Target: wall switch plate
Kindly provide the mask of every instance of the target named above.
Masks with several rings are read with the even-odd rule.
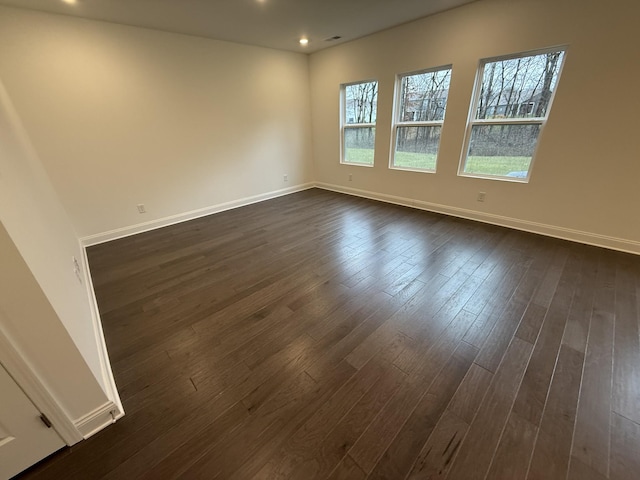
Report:
[[[78,261],[76,257],[72,255],[72,261],[74,273],[76,277],[80,284],[83,284],[83,281],[80,266]]]
[[[486,197],[486,192],[479,192],[477,196],[477,201],[480,202],[484,202]]]

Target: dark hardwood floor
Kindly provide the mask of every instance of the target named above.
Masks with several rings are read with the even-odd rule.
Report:
[[[31,479],[246,479],[508,479],[640,479],[640,349],[639,340],[640,257],[314,189],[89,248],[88,253],[108,347],[127,416],[90,439],[54,455],[22,476]]]

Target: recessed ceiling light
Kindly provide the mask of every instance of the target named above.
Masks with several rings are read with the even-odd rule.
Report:
[[[77,0],[61,0],[65,3],[68,4],[73,5],[77,3]]]
[[[301,46],[307,46],[309,42],[309,41],[306,37],[302,37],[299,41],[299,42]]]

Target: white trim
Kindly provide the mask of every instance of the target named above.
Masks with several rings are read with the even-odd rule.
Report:
[[[402,102],[402,83],[404,78],[412,76],[445,71],[449,70],[449,89],[453,72],[453,63],[421,70],[397,74],[394,83],[394,92],[392,113],[391,136],[391,142],[388,163],[389,169],[431,173],[435,173],[437,169],[440,141],[438,139],[438,147],[436,153],[435,166],[433,169],[419,168],[407,168],[395,165],[395,160],[397,145],[398,127],[440,127],[442,135],[448,101],[448,94],[445,102],[443,119],[430,121],[399,121]]]
[[[560,44],[548,47],[540,49],[532,49],[516,53],[507,53],[500,55],[492,57],[487,57],[480,60],[486,63],[499,61],[512,59],[523,58],[536,55],[540,55],[548,53],[552,53],[561,50],[568,50],[569,46],[568,44]]]
[[[115,422],[117,406],[113,402],[109,401],[80,418],[74,422],[76,428],[82,435],[84,439],[88,438]]]
[[[518,125],[539,124],[540,128],[532,156],[529,165],[526,178],[518,181],[522,183],[529,183],[542,136],[553,104],[568,52],[568,45],[560,45],[558,46],[506,55],[481,59],[479,62],[470,105],[460,159],[458,166],[458,176],[496,180],[515,181],[510,177],[499,175],[481,175],[465,172],[466,165],[469,155],[470,142],[473,126],[480,125],[501,125],[514,124]],[[521,119],[512,119],[506,118],[494,123],[492,119],[475,119],[481,93],[484,75],[484,70],[487,64],[513,59],[541,55],[559,51],[563,52],[562,61],[558,71],[557,82],[552,92],[546,112],[544,117],[534,117],[525,121]]]
[[[99,359],[100,366],[102,377],[102,384],[106,388],[105,393],[113,406],[113,419],[114,421],[120,418],[124,415],[124,409],[120,398],[112,371],[103,330],[92,280],[85,246],[80,245],[84,274],[85,283],[87,290],[88,300],[91,312],[91,317]]]
[[[356,128],[371,128],[376,129],[377,121],[377,115],[378,107],[377,98],[379,91],[379,81],[376,79],[371,79],[367,80],[364,80],[340,84],[340,93],[339,104],[340,116],[339,123],[340,127],[339,131],[340,135],[340,164],[347,165],[355,165],[360,166],[373,167],[375,162],[375,157],[371,164],[367,164],[354,162],[348,162],[345,158],[346,153],[345,140],[345,129]],[[346,88],[350,86],[361,85],[359,84],[374,83],[376,84],[376,121],[372,123],[354,123],[348,124],[346,121]],[[375,156],[375,131],[374,133],[374,158]]]
[[[374,128],[376,127],[376,123],[354,123],[350,124],[346,124],[344,125],[344,129],[367,128]]]
[[[496,175],[476,173],[463,173],[458,175],[461,177],[472,178],[485,179],[489,180],[516,183],[522,183],[526,184],[529,183],[528,178],[511,177],[500,175]],[[530,163],[529,174],[531,171],[531,165]]]
[[[444,121],[444,120],[433,120],[429,121],[408,121],[398,122],[394,125],[397,127],[417,127],[426,126],[424,127],[433,126],[442,126]],[[446,106],[445,109],[446,111]]]
[[[350,166],[363,167],[373,168],[374,166],[374,164],[370,164],[351,162],[347,162],[343,161],[339,163],[341,164],[340,165]]]
[[[640,255],[640,242],[562,227],[481,212],[402,197],[318,182],[315,187],[323,189],[351,195],[409,207],[487,223],[561,239],[600,247]]]
[[[76,441],[87,438],[113,423],[125,414],[113,375],[110,363],[100,316],[91,276],[86,250],[88,246],[159,228],[259,202],[315,187],[311,182],[297,186],[270,192],[183,213],[86,237],[80,239],[85,282],[90,306],[96,344],[98,348],[102,379],[102,383],[106,389],[105,393],[109,401],[102,406],[79,419],[72,424],[76,434]]]
[[[389,169],[392,170],[405,171],[418,173],[435,174],[437,170],[433,169],[425,169],[404,167],[400,167],[390,166]]]
[[[517,118],[500,118],[480,119],[476,119],[472,121],[472,125],[478,126],[487,125],[530,125],[528,124],[537,125],[542,125],[546,121],[546,117],[521,117]]]
[[[69,416],[67,412],[60,406],[60,402],[54,397],[44,381],[39,376],[34,368],[29,363],[26,356],[20,350],[17,345],[5,330],[0,321],[0,362],[37,408],[48,417],[56,431],[66,444],[70,446],[82,440],[83,436]]]
[[[80,238],[80,242],[83,247],[86,247],[156,229],[171,225],[176,224],[217,213],[241,207],[301,191],[313,188],[314,184],[312,182],[303,184],[235,200],[190,211],[169,216],[146,222],[83,237]]]

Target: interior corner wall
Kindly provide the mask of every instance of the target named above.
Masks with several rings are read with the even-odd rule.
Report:
[[[0,6],[0,75],[12,100],[79,237],[94,235],[312,182],[309,77],[308,59],[306,55],[121,25]],[[139,215],[136,204],[144,204],[147,212]]]
[[[638,220],[638,179],[640,175],[640,144],[637,140],[639,103],[637,91],[640,84],[640,63],[638,59],[640,3],[630,0],[607,2],[591,0],[481,0],[449,11],[312,54],[310,59],[315,180],[344,189],[354,189],[416,200],[472,213],[471,217],[489,215],[588,233],[640,245],[640,224]],[[529,184],[457,176],[476,71],[479,59],[568,44],[566,60],[549,119],[541,137]],[[410,172],[388,169],[395,74],[453,63],[452,79],[436,174]],[[374,168],[340,165],[339,84],[377,78],[379,86]],[[486,192],[486,202],[478,203],[476,198],[479,191]]]
[[[0,327],[33,372],[46,387],[48,392],[73,423],[99,409],[109,400],[68,332],[63,325],[26,262],[8,233],[4,223],[0,223],[0,257],[2,261],[0,272]]]
[[[82,254],[76,233],[41,164],[31,146],[28,138],[1,82],[0,77],[0,220],[44,293],[55,315],[38,317],[26,315],[7,318],[15,324],[26,328],[21,335],[28,344],[32,334],[34,341],[40,334],[39,329],[46,331],[59,328],[66,329],[82,356],[73,361],[79,366],[84,361],[103,390],[108,390],[101,360],[101,349],[93,323],[87,288],[75,275],[72,257],[78,260],[80,278],[84,280],[82,269]],[[13,302],[15,296],[4,287],[0,294],[0,306],[6,302]],[[7,273],[8,252],[1,251],[3,275]],[[55,357],[50,359],[42,363],[56,363]],[[75,368],[72,364],[65,367],[70,372]],[[48,326],[46,322],[57,322],[57,326]],[[7,285],[11,285],[11,278],[6,277]],[[30,300],[23,296],[22,300],[28,304]],[[82,392],[76,392],[77,396],[82,397]]]

